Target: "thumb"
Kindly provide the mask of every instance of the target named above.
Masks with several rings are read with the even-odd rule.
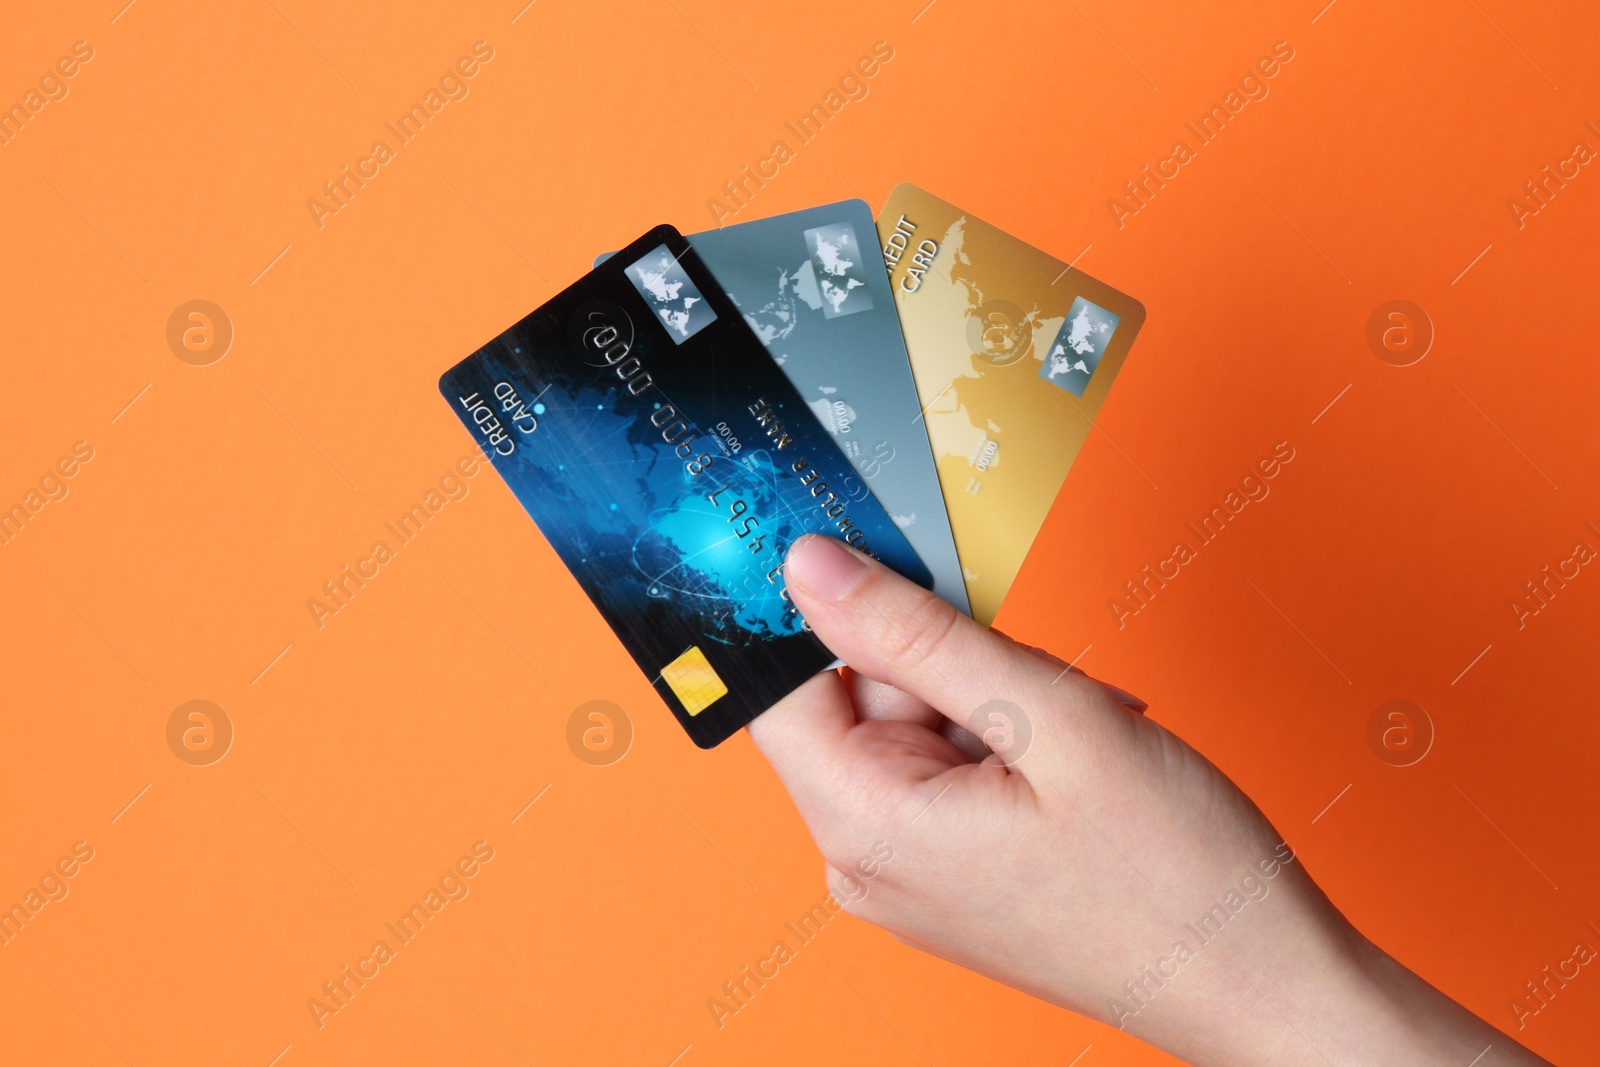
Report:
[[[785,575],[788,591],[807,623],[827,647],[859,673],[919,697],[951,721],[988,740],[1005,739],[1007,730],[1020,718],[1035,744],[1043,741],[1056,748],[1064,741],[1064,711],[1115,715],[1118,705],[1097,683],[1059,667],[973,621],[941,599],[835,539],[813,535],[799,539],[788,553]]]

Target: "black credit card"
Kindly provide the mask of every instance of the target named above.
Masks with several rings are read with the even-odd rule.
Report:
[[[719,743],[836,659],[807,628],[787,596],[782,570],[788,547],[806,532],[836,536],[927,588],[932,576],[681,234],[665,225],[646,234],[443,375],[439,389],[696,744],[706,749]]]

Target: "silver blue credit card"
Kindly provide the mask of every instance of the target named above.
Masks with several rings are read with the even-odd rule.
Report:
[[[692,738],[701,747],[713,747],[836,659],[806,625],[787,595],[782,568],[789,545],[808,532],[838,537],[928,588],[933,580],[898,527],[854,477],[852,468],[704,264],[676,229],[655,228],[450,370],[439,382],[442,394]]]
[[[970,613],[966,590],[906,348],[871,210],[863,200],[850,200],[691,235],[688,240],[854,468],[859,480],[886,510],[933,576],[933,591],[965,613]]]

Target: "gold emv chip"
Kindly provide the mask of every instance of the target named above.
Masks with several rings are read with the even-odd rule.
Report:
[[[691,647],[662,669],[661,676],[681,702],[691,717],[697,715],[730,691],[697,645]]]

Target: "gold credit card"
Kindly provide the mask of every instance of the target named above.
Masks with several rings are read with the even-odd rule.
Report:
[[[894,188],[877,224],[974,619],[992,624],[1146,316],[1142,303],[911,184]]]

